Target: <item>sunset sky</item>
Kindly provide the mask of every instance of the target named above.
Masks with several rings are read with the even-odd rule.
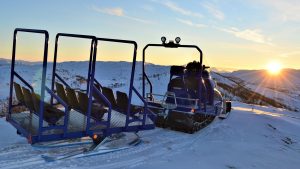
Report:
[[[0,58],[11,58],[13,30],[17,27],[43,29],[49,30],[50,36],[49,59],[53,56],[55,33],[62,32],[88,34],[101,37],[127,39],[136,40],[139,45],[138,57],[140,61],[142,48],[148,43],[160,43],[160,37],[165,36],[170,39],[180,36],[183,44],[196,44],[203,50],[206,64],[215,67],[241,69],[265,69],[269,63],[275,61],[281,63],[283,67],[300,69],[300,0],[188,0],[184,1],[174,0],[116,0],[112,1],[106,0],[92,0],[88,1],[72,0],[25,0],[2,0],[0,7]],[[40,60],[40,48],[43,42],[36,36],[30,37],[26,35],[20,35],[19,52],[20,59],[34,61]],[[88,41],[67,40],[61,44],[65,47],[59,52],[63,55],[60,61],[75,60],[87,60]],[[153,55],[153,62],[160,62],[160,64],[170,64],[170,59],[174,62],[179,61],[185,62],[191,55],[195,55],[194,51],[177,50],[173,51],[153,49],[149,54]],[[123,45],[117,45],[103,44],[103,60],[120,60],[131,61],[130,48]]]

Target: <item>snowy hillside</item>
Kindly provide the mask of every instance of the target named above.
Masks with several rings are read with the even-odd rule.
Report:
[[[222,75],[229,78],[231,82],[228,82],[228,84],[232,85],[232,83],[238,83],[238,85],[246,88],[276,101],[286,105],[291,108],[290,109],[298,111],[300,110],[300,70],[285,69],[277,76],[270,76],[266,71],[262,70],[243,70],[235,71],[231,73],[222,73]]]
[[[274,80],[270,79],[266,79],[265,71],[248,71],[242,70],[229,73],[222,73],[212,72],[212,75],[219,85],[220,90],[227,94],[231,100],[247,102],[237,94],[241,94],[240,88],[242,87],[246,90],[245,97],[249,97],[247,94],[253,95],[253,93],[257,95],[254,100],[249,102],[257,104],[268,105],[287,108],[291,110],[300,111],[300,70],[285,70],[286,77],[282,77],[276,81],[278,85],[274,88],[273,84]],[[96,78],[104,85],[119,91],[128,92],[131,67],[131,63],[127,62],[97,62],[96,67]],[[88,62],[84,61],[80,62],[65,62],[57,64],[57,73],[73,87],[76,88],[86,89],[86,83],[85,79],[87,75],[88,66]],[[154,93],[163,93],[167,87],[167,84],[169,76],[169,67],[150,64],[146,64],[146,72],[148,76],[154,84]],[[37,92],[39,92],[40,81],[41,77],[41,63],[35,62],[17,61],[16,71],[32,84]],[[0,111],[3,112],[7,106],[5,105],[8,94],[10,71],[10,61],[2,59],[0,61]],[[138,62],[136,67],[135,78],[134,82],[137,89],[141,92],[142,88],[142,80],[141,75],[142,71],[141,62]],[[47,86],[50,86],[52,75],[52,63],[49,62],[47,72]],[[224,84],[232,88],[233,87],[236,92],[232,92],[233,89],[224,88]],[[134,101],[138,100],[136,96],[133,97]],[[149,86],[147,86],[145,90],[149,91]],[[262,96],[266,98],[260,101]],[[293,87],[287,87],[292,85],[293,83]]]
[[[270,75],[267,71],[263,70],[242,70],[234,71],[231,73],[226,73],[231,76],[239,78],[249,83],[251,83],[257,85],[261,85],[267,87],[278,87],[278,89],[300,89],[300,70],[290,69],[283,69],[279,75],[274,76]]]
[[[8,124],[4,119],[0,119],[0,127],[2,132],[0,132],[0,168],[88,168],[104,168],[108,169],[123,168],[129,168],[133,169],[144,168],[150,169],[171,168],[178,169],[182,168],[197,169],[199,168],[212,169],[218,168],[223,169],[255,168],[264,169],[280,169],[284,168],[293,169],[298,169],[300,165],[299,156],[300,158],[300,136],[299,132],[300,128],[300,115],[296,113],[273,108],[254,106],[244,104],[234,101],[232,114],[225,120],[215,119],[209,126],[198,132],[192,135],[160,128],[150,131],[139,132],[143,142],[136,147],[121,151],[102,155],[77,159],[52,162],[45,162],[41,157],[42,154],[47,154],[62,151],[71,151],[70,148],[50,149],[40,149],[34,148],[27,144],[26,140],[17,135],[15,129]]]
[[[131,69],[131,63],[127,62],[98,62],[96,65],[96,72],[95,77],[100,81],[102,85],[107,86],[114,89],[119,91],[128,92],[130,79]],[[81,62],[68,62],[58,63],[57,68],[57,74],[59,75],[73,87],[78,88],[85,90],[86,88],[86,79],[88,72],[88,62],[83,61]],[[41,63],[33,63],[29,62],[19,61],[16,67],[16,72],[29,82],[34,88],[37,93],[41,92],[40,91],[40,86],[42,69]],[[10,67],[10,62],[6,60],[2,60],[0,66],[0,80],[0,106],[0,110],[3,110],[3,106],[6,101],[8,97],[9,93]],[[165,88],[156,88],[158,89],[166,90],[167,81],[169,73],[169,67],[165,66],[158,66],[150,64],[146,66],[146,67],[149,78],[153,80],[156,85],[165,85]],[[141,62],[138,62],[136,66],[135,80],[134,82],[137,89],[141,92],[142,88],[142,80],[141,75],[142,71]],[[49,88],[51,85],[52,71],[52,63],[47,64],[47,82],[46,84]],[[134,99],[136,98],[134,95]]]

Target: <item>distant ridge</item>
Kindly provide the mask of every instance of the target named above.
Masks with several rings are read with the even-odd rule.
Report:
[[[267,70],[261,69],[255,69],[251,70],[245,69],[241,69],[221,67],[211,67],[210,70],[215,72],[227,74],[233,76],[238,76],[242,75],[244,76],[248,74],[260,74],[263,72],[265,75],[266,71]],[[39,64],[42,62],[40,61],[29,61],[21,60],[17,60],[15,61],[19,64]],[[0,58],[0,65],[6,64],[10,64],[11,63],[11,59]],[[300,69],[297,69],[287,68],[282,70],[284,72],[292,73],[295,72],[300,72]],[[132,63],[129,61],[98,61],[96,62],[117,63]],[[60,63],[78,63],[89,62],[87,61],[66,61],[62,62],[57,62]],[[150,63],[144,63],[148,65],[165,66],[171,66],[169,65],[162,65]],[[48,60],[48,63],[52,63],[53,62],[52,60]],[[141,63],[143,61],[137,61],[137,63]]]
[[[282,69],[280,74],[276,75],[273,76],[269,74],[267,70],[240,70],[234,71],[230,73],[224,73],[224,75],[235,77],[239,78],[249,83],[257,85],[261,85],[271,87],[289,88],[290,89],[298,87],[300,87],[300,71],[299,69],[295,69],[285,68],[287,69]]]
[[[22,60],[16,60],[16,64],[25,64],[30,65],[37,64],[41,64],[41,62],[39,61],[34,61],[34,62]],[[11,63],[11,59],[0,58],[0,65],[4,65],[9,64]]]

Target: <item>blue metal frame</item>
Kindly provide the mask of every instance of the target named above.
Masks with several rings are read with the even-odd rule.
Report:
[[[145,98],[146,90],[145,88],[146,84],[145,80],[146,81],[149,83],[150,89],[150,93],[154,92],[153,91],[153,86],[145,71],[145,59],[146,49],[149,47],[154,47],[173,48],[193,48],[197,50],[199,52],[201,69],[198,77],[201,81],[202,83],[203,78],[202,76],[203,66],[203,53],[201,49],[198,46],[194,45],[182,45],[177,43],[169,42],[171,43],[153,44],[147,44],[143,49],[143,62],[142,69],[143,79],[142,83],[143,89],[142,87],[143,93],[143,98]],[[199,111],[202,113],[206,113],[206,105],[207,99],[208,98],[204,97],[204,100],[199,99],[199,105],[204,104],[204,107],[202,111],[201,106]],[[200,82],[197,90],[202,91],[203,87],[206,87],[201,83]],[[198,92],[199,95],[198,98],[202,98],[202,95],[201,97],[202,92]],[[212,92],[213,94],[213,91]]]
[[[17,28],[14,32],[13,50],[12,55],[10,88],[9,107],[9,111],[6,116],[8,121],[24,136],[27,137],[28,141],[33,144],[37,142],[50,141],[74,138],[78,138],[86,136],[92,136],[101,132],[104,137],[112,134],[126,131],[127,132],[136,132],[142,130],[155,129],[155,124],[146,124],[146,120],[147,114],[153,116],[154,116],[148,108],[147,102],[146,102],[133,85],[135,68],[136,64],[137,44],[135,41],[121,40],[117,39],[97,38],[95,36],[61,33],[56,34],[52,79],[51,90],[45,85],[46,81],[47,60],[48,54],[48,45],[49,35],[46,30],[23,29]],[[25,129],[13,119],[11,118],[12,108],[16,105],[12,105],[14,76],[19,79],[34,93],[34,88],[21,76],[15,72],[15,65],[17,32],[24,32],[44,34],[45,36],[42,77],[40,111],[36,113],[39,117],[38,133],[34,135]],[[87,115],[86,117],[87,123],[85,131],[71,132],[68,131],[69,107],[60,97],[55,94],[54,86],[56,78],[66,86],[70,87],[56,72],[58,45],[59,37],[70,37],[84,39],[90,39],[91,41],[90,56],[86,92],[89,97],[89,102]],[[129,103],[126,118],[125,126],[119,127],[112,127],[110,126],[112,106],[108,99],[95,87],[94,83],[101,85],[95,78],[95,68],[96,62],[98,41],[106,41],[111,42],[133,44],[134,46],[133,61],[131,71],[129,94]],[[43,127],[44,105],[45,91],[50,94],[52,106],[54,99],[64,107],[64,125]],[[91,124],[91,117],[93,93],[99,95],[108,106],[108,120],[106,121],[97,122]],[[143,119],[129,119],[130,115],[130,108],[132,97],[132,93],[134,91],[144,104]],[[43,135],[43,132],[51,129],[59,129],[63,131],[61,134],[51,134]],[[89,129],[93,125],[97,125],[99,124],[106,125],[106,128],[99,131]],[[128,126],[135,121],[141,121],[143,125]]]
[[[86,118],[87,122],[84,136],[91,136],[98,133],[103,133],[103,137],[108,136],[114,133],[122,132],[127,131],[127,132],[132,131],[136,131],[155,128],[154,124],[152,125],[147,125],[145,124],[147,112],[147,105],[145,105],[144,113],[142,121],[144,125],[138,126],[129,126],[129,124],[138,120],[129,120],[130,113],[130,109],[132,94],[133,90],[141,98],[143,102],[147,104],[143,99],[140,94],[136,91],[133,85],[135,67],[136,63],[137,43],[133,41],[116,39],[100,38],[96,38],[95,36],[74,34],[58,33],[56,38],[53,67],[52,86],[52,91],[54,91],[54,87],[55,79],[56,78],[61,81],[64,85],[69,86],[56,72],[58,44],[59,37],[63,36],[64,37],[69,37],[85,39],[91,39],[91,45],[90,54],[89,67],[87,81],[87,88],[86,92],[88,95],[89,102],[88,103],[88,110]],[[102,87],[101,83],[95,78],[97,51],[98,41],[133,44],[134,48],[133,60],[131,77],[129,91],[129,103],[127,113],[125,126],[121,127],[111,127],[110,123],[111,121],[111,116],[112,106],[108,99],[95,87],[94,83],[99,85]],[[91,119],[93,119],[91,115],[93,100],[93,96],[94,94],[98,95],[108,106],[108,116],[107,121],[103,121],[99,122],[91,123]],[[101,124],[106,126],[106,129],[96,130],[89,129],[94,125],[98,125]],[[70,136],[75,137],[82,137],[82,132],[75,132]],[[65,136],[68,137],[71,135],[65,130]],[[55,139],[58,139],[57,136],[55,136]],[[53,98],[51,102],[53,103]]]
[[[52,77],[51,90],[54,91],[55,78],[56,78],[62,82],[65,86],[70,87],[67,82],[65,82],[56,72],[57,58],[59,39],[61,37],[67,37],[83,39],[87,39],[91,40],[90,56],[89,61],[88,75],[86,76],[88,77],[87,82],[87,86],[86,93],[90,92],[89,91],[90,75],[92,60],[91,58],[97,53],[95,51],[94,53],[94,48],[97,48],[96,36],[86,35],[75,34],[63,33],[59,33],[56,35],[55,42],[54,57],[53,66],[52,73],[53,71]],[[51,97],[51,104],[53,104],[53,97]]]
[[[68,111],[67,104],[60,98],[53,93],[46,85],[46,73],[47,67],[48,47],[49,33],[45,30],[25,29],[21,28],[17,28],[14,32],[13,49],[12,55],[11,72],[10,86],[9,105],[9,110],[7,116],[7,121],[9,121],[23,136],[27,137],[27,138],[30,143],[34,143],[43,140],[44,137],[43,132],[47,130],[56,129],[62,129],[66,130],[68,125],[68,121],[66,120],[69,118],[65,118],[64,125],[59,126],[55,126],[43,127],[44,111],[44,107],[45,91],[46,91],[53,97],[57,99],[59,103],[63,105],[65,109],[64,114],[66,116],[68,115]],[[33,136],[30,132],[26,131],[21,125],[11,118],[12,108],[15,105],[12,105],[13,89],[13,84],[15,75],[18,79],[19,79],[33,92],[35,91],[34,90],[32,86],[24,79],[17,73],[15,71],[16,46],[17,43],[17,33],[19,32],[36,33],[40,34],[44,34],[45,38],[44,45],[43,62],[42,67],[42,75],[40,104],[40,111],[35,113],[39,116],[39,124],[38,131],[37,135]]]
[[[146,127],[145,127],[147,114],[151,114],[151,112],[149,111],[147,102],[144,99],[136,89],[133,84],[134,80],[135,69],[136,65],[136,58],[138,45],[137,44],[135,41],[127,40],[116,39],[102,38],[97,38],[98,41],[102,41],[111,42],[117,43],[130,44],[134,46],[133,53],[133,58],[131,71],[130,82],[129,90],[128,94],[129,94],[128,98],[128,102],[126,118],[126,123],[125,130],[122,131],[134,131],[129,129],[129,124],[136,121],[142,121],[142,126],[140,127],[144,128],[148,128]],[[131,108],[132,94],[132,92],[136,93],[139,98],[140,99],[141,99],[144,104],[143,119],[135,119],[129,120],[130,116],[131,112],[130,113]],[[92,73],[92,77],[93,81],[95,80],[94,76],[95,72],[95,65],[93,65]],[[149,125],[149,129],[151,129],[155,127],[153,123],[153,126]],[[92,61],[96,63],[96,55],[95,57]],[[90,94],[90,98],[91,98],[93,90],[92,90]],[[98,83],[100,84],[97,80],[96,83]],[[90,87],[92,89],[96,89],[91,87]],[[90,102],[90,107],[91,105],[91,100]],[[110,115],[109,117],[109,122],[110,120]],[[93,85],[92,83],[89,85]],[[89,114],[90,116],[90,111]]]
[[[40,118],[39,121],[39,128],[38,130],[39,136],[42,132],[43,120],[44,104],[45,88],[46,72],[47,66],[48,46],[49,34],[46,30],[26,29],[20,28],[14,29],[13,46],[12,56],[11,69],[10,87],[9,102],[9,109],[8,113],[6,117],[7,121],[14,125],[20,133],[28,137],[31,133],[27,133],[17,122],[16,124],[12,118],[11,120],[12,108],[15,105],[12,105],[13,90],[13,86],[14,78],[15,76],[23,82],[32,92],[34,91],[32,86],[24,79],[17,73],[15,71],[15,60],[16,56],[17,36],[18,32],[22,32],[39,34],[43,34],[45,37],[44,43],[43,64],[42,79],[41,88],[40,109],[38,113]]]

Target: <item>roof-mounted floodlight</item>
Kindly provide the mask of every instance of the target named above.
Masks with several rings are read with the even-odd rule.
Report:
[[[164,37],[161,37],[161,40],[164,45],[166,41],[166,37],[162,36]]]
[[[180,37],[176,37],[175,40],[176,43],[179,44],[181,40],[181,38]]]

